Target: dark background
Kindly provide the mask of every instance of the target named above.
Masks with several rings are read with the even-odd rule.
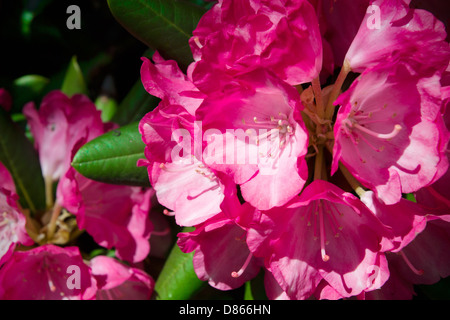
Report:
[[[44,91],[60,88],[64,74],[71,59],[75,55],[84,74],[90,97],[93,101],[101,93],[106,93],[119,101],[126,95],[134,83],[139,80],[139,73],[141,62],[140,58],[147,48],[118,24],[110,12],[106,0],[6,0],[0,1],[0,86],[9,90],[13,96],[14,104],[14,111],[20,111],[21,105],[26,102],[20,92],[15,91],[13,81],[22,76],[30,74],[36,74],[49,78],[50,82]],[[74,4],[79,5],[81,12],[81,29],[68,30],[66,22],[71,15],[66,13],[67,7]],[[34,19],[26,19],[29,15],[34,15]],[[39,100],[41,95],[30,97]]]

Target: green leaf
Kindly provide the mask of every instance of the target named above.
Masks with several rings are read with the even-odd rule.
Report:
[[[119,105],[117,111],[112,119],[112,121],[120,125],[124,125],[132,122],[139,121],[147,113],[155,108],[159,104],[160,99],[149,94],[144,88],[141,81],[142,80],[138,80],[127,95]]]
[[[181,68],[185,69],[193,60],[192,54],[188,42],[197,24],[201,17],[207,10],[190,2],[178,0],[108,0],[109,7],[113,15],[120,24],[134,36],[148,46],[158,51],[161,55],[167,59],[173,59],[177,61]]]
[[[145,167],[137,167],[137,161],[140,159],[145,159],[144,151],[145,147],[138,129],[138,121],[120,128],[115,129],[90,141],[81,147],[76,154],[71,165],[84,176],[90,179],[106,183],[142,186],[149,186],[149,181],[147,171]]]
[[[265,292],[264,277],[264,272],[262,269],[257,276],[251,280],[245,283],[244,300],[268,300],[268,299]]]
[[[49,79],[40,75],[32,74],[28,74],[30,75],[25,75],[14,80],[11,90],[11,93],[13,97],[13,111],[18,113],[22,111],[23,106],[27,103],[31,101],[37,101],[41,99],[45,93],[46,89],[50,83]]]
[[[245,284],[244,300],[254,300],[253,293],[252,295],[251,282],[249,281],[248,280]]]
[[[62,85],[61,90],[64,93],[69,97],[75,94],[83,94],[88,95],[88,90],[84,78],[83,74],[79,65],[77,61],[77,57],[73,56],[70,62],[66,72],[64,80]]]
[[[175,244],[172,249],[155,284],[156,300],[185,300],[189,299],[197,293],[207,282],[199,280],[194,270],[193,261],[192,261],[194,252],[188,253],[183,253],[179,248],[177,244]]]
[[[413,202],[416,202],[415,195],[412,193],[408,193],[410,194],[406,194],[406,199]]]
[[[11,119],[1,107],[0,110],[0,161],[4,164],[11,174],[14,180],[20,203],[23,208],[28,208],[34,213],[45,208],[45,188],[38,155],[30,141],[26,137],[23,132]]]

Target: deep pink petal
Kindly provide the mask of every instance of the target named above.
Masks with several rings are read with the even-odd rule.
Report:
[[[6,300],[61,300],[65,299],[74,300],[85,300],[94,299],[97,290],[96,281],[92,276],[90,268],[84,263],[78,247],[60,247],[50,244],[45,245],[26,251],[16,251],[11,258],[0,270],[0,298]]]
[[[96,295],[96,300],[150,300],[154,286],[154,281],[152,277],[143,271],[139,269],[127,266],[113,258],[105,256],[98,256],[90,260],[90,266],[92,270],[92,273],[97,282],[99,289]]]
[[[388,231],[362,203],[350,194],[345,193],[330,183],[318,180],[309,185],[302,193],[300,197],[285,207],[276,208],[263,213],[260,223],[250,229],[247,241],[251,250],[255,255],[264,257],[266,267],[270,269],[283,290],[293,299],[304,299],[313,294],[321,279],[325,279],[339,294],[346,297],[358,294],[364,290],[380,287],[387,278],[382,256],[379,252],[382,237],[387,235]],[[375,265],[379,272],[375,278],[371,278]],[[372,284],[369,279],[377,281]]]
[[[27,118],[29,126],[35,140],[35,145],[38,150],[43,176],[56,181],[69,169],[72,156],[72,150],[76,143],[82,139],[90,140],[105,132],[105,128],[100,117],[100,113],[92,102],[87,97],[77,94],[70,98],[59,91],[52,91],[44,97],[38,111],[35,107],[34,103],[28,103],[24,108],[23,113]]]
[[[440,93],[436,92],[436,86],[439,91],[439,75],[423,78],[401,63],[367,70],[352,84],[351,88],[342,94],[336,103],[342,105],[338,113],[334,130],[336,143],[334,147],[333,170],[337,170],[337,164],[340,160],[363,185],[373,189],[386,204],[392,204],[399,201],[402,193],[413,192],[427,185],[437,178],[437,168],[443,157],[442,150],[443,138],[447,137],[446,129],[439,124],[440,116]]]
[[[193,262],[195,271],[199,279],[206,281],[212,286],[220,290],[228,290],[237,288],[241,286],[247,281],[255,277],[259,271],[259,266],[257,260],[253,258],[245,242],[245,231],[230,220],[219,215],[197,227],[195,231],[188,233],[184,233],[178,234],[179,237],[178,244],[183,252],[188,252],[195,250]],[[237,272],[237,276],[232,275]]]

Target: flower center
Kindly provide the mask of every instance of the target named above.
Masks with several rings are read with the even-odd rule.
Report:
[[[289,142],[290,137],[295,133],[294,126],[291,124],[287,115],[279,111],[278,116],[271,116],[267,118],[259,118],[255,116],[251,125],[251,127],[257,130],[256,144],[259,146],[265,143],[270,147],[266,150],[260,153],[261,156],[275,157],[279,150],[283,150]],[[246,133],[251,134],[252,130],[247,128]]]
[[[371,129],[370,126],[375,123],[386,123],[389,121],[385,117],[378,119],[374,119],[373,115],[377,112],[386,109],[386,104],[381,108],[368,112],[358,109],[351,112],[348,118],[343,119],[341,129],[347,137],[351,140],[354,145],[358,145],[362,141],[373,150],[377,152],[382,152],[388,142],[399,134],[402,129],[401,124],[395,124],[389,133],[380,133]],[[361,162],[365,163],[364,158],[359,155]],[[391,118],[395,118],[397,116],[394,112]],[[357,152],[360,149],[356,148]],[[354,103],[355,106],[358,103]],[[385,125],[389,127],[389,124]]]

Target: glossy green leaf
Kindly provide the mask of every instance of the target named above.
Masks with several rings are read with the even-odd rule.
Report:
[[[73,56],[71,60],[67,69],[61,89],[61,91],[70,97],[75,94],[83,94],[88,95],[88,90],[84,78],[83,74],[79,65],[77,61],[77,57]]]
[[[134,36],[148,46],[158,51],[164,58],[176,60],[181,68],[186,68],[193,60],[191,51],[188,42],[200,18],[206,11],[206,9],[190,2],[179,0],[108,0],[109,7],[113,15],[120,24]]]
[[[0,160],[7,168],[13,177],[20,203],[23,208],[27,208],[34,212],[45,209],[45,196],[44,191],[45,189],[38,155],[30,141],[26,137],[22,129],[15,124],[2,108],[0,108]]]
[[[141,186],[149,186],[149,181],[147,171],[145,167],[137,167],[137,161],[140,159],[145,159],[144,151],[145,145],[142,141],[141,136],[138,130],[138,121],[111,131],[92,140],[81,147],[76,154],[73,160],[72,165],[77,171],[86,177],[98,181],[108,183]]]
[[[192,261],[194,252],[190,253],[183,253],[175,243],[172,249],[155,284],[155,299],[160,300],[187,300],[194,296],[207,282],[199,280],[194,270],[193,261]]]

